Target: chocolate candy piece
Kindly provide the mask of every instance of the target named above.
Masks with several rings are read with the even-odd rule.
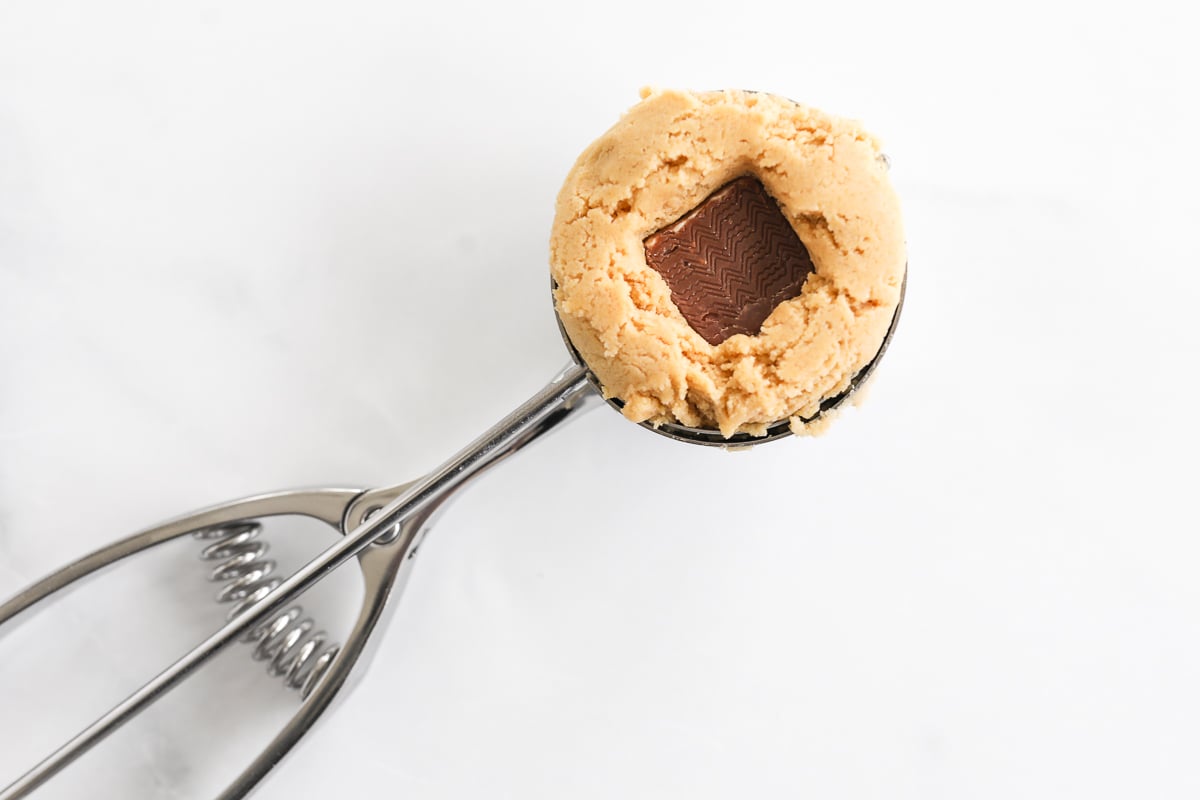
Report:
[[[672,299],[689,325],[710,344],[716,346],[734,334],[756,335],[766,319],[778,304],[799,295],[806,279],[815,267],[806,249],[778,206],[758,180],[748,175],[724,185],[678,221],[644,239],[646,263],[662,275],[671,291]]]

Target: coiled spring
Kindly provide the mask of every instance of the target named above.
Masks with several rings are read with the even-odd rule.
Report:
[[[277,563],[265,557],[270,545],[259,537],[263,527],[258,521],[240,521],[195,531],[194,538],[210,543],[201,552],[201,560],[218,563],[210,574],[210,581],[225,584],[217,596],[218,603],[233,603],[227,616],[231,619],[259,600],[283,581],[271,575]],[[316,628],[315,622],[304,614],[301,606],[293,606],[272,616],[246,634],[244,641],[256,643],[252,655],[255,660],[266,661],[269,674],[283,678],[286,686],[300,691],[305,698],[321,680],[339,651],[341,645],[329,641],[328,634]]]

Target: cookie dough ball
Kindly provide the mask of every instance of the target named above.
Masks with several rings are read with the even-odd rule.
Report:
[[[796,431],[817,414],[822,400],[840,394],[879,351],[900,300],[906,260],[899,206],[877,141],[856,124],[772,95],[740,91],[704,92],[642,90],[642,101],[582,153],[567,177],[557,201],[550,250],[556,309],[569,339],[609,396],[619,399],[629,420],[719,429],[726,438],[738,433],[762,435],[771,424],[790,418]]]

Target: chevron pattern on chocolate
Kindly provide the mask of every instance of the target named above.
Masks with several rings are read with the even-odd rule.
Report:
[[[683,217],[643,240],[647,264],[662,275],[680,312],[691,327],[714,347],[737,333],[756,335],[766,319],[778,304],[799,295],[806,279],[814,268],[810,255],[777,204],[758,180],[748,175],[724,185]]]

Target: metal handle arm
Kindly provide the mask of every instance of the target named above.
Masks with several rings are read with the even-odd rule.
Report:
[[[175,686],[264,618],[279,610],[354,555],[430,505],[439,504],[472,477],[537,438],[588,405],[585,401],[595,396],[584,368],[573,365],[562,372],[538,393],[423,479],[414,482],[398,497],[309,562],[258,603],[239,615],[113,708],[0,793],[0,800],[15,800],[26,796]]]

